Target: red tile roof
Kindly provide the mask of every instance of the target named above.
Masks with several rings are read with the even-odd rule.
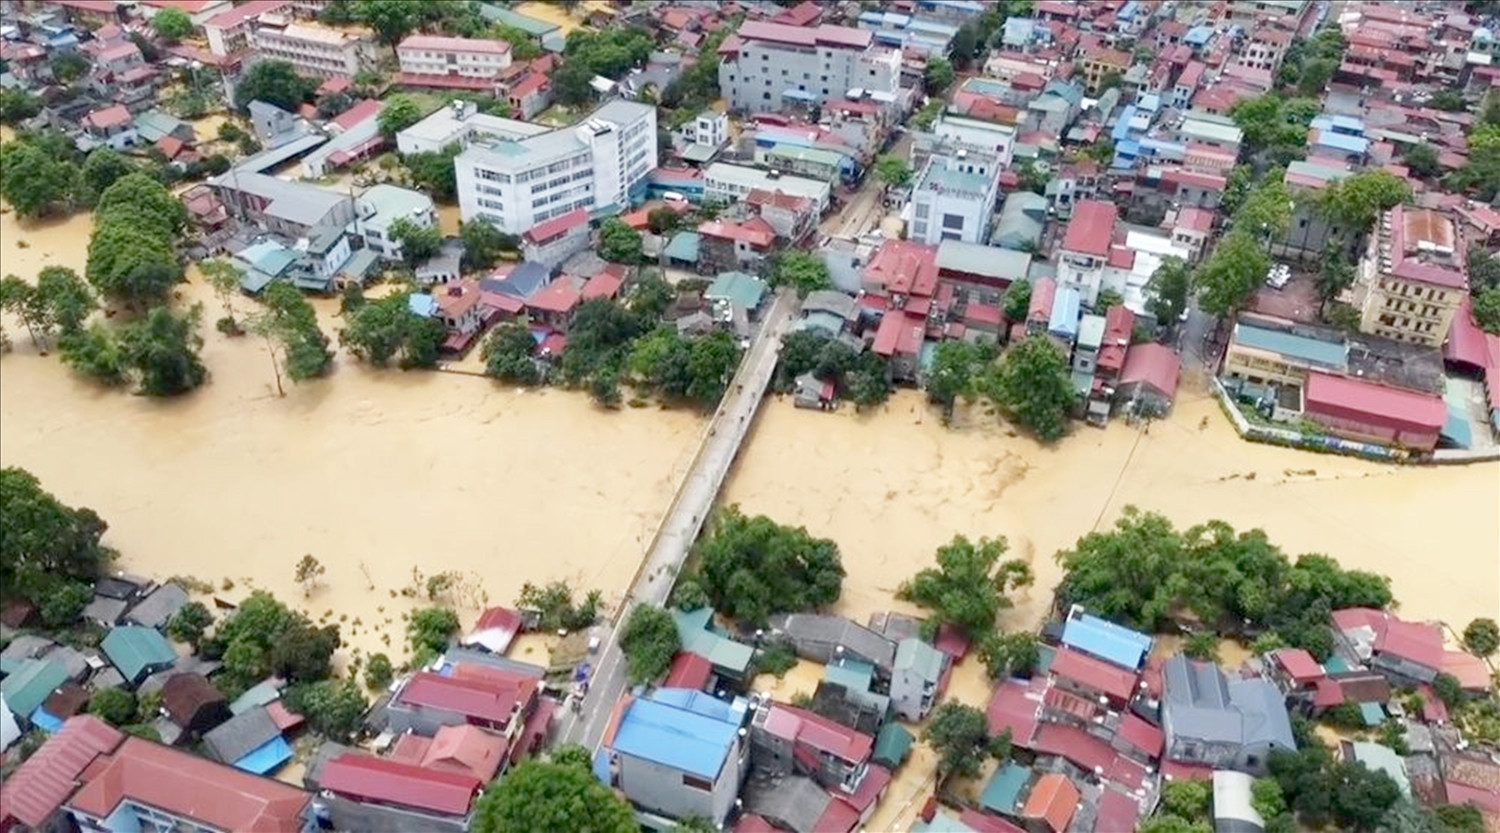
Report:
[[[526,676],[490,669],[494,674],[484,675],[473,673],[473,666],[460,665],[456,668],[454,677],[446,677],[430,672],[418,672],[396,696],[396,701],[402,705],[419,706],[449,712],[502,725],[507,725],[518,709],[536,697],[537,681]],[[459,671],[468,671],[460,678]]]
[[[319,774],[318,787],[350,798],[400,806],[455,816],[462,816],[467,814],[482,785],[480,780],[471,775],[439,771],[356,753],[346,753],[329,761]]]
[[[523,236],[527,241],[537,244],[546,243],[581,225],[586,224],[588,220],[588,212],[582,208],[578,208],[538,224],[529,229]]]
[[[485,91],[493,90],[496,85],[495,78],[458,75],[443,75],[431,73],[402,72],[399,77],[399,83],[408,86]]]
[[[371,99],[363,99],[331,120],[331,124],[336,126],[343,130],[347,130],[359,124],[369,118],[376,117],[383,109],[383,102]]]
[[[1324,670],[1308,652],[1299,648],[1283,648],[1270,652],[1269,656],[1271,660],[1283,669],[1294,682],[1301,684],[1318,680],[1325,676]]]
[[[1442,657],[1441,672],[1454,677],[1464,689],[1474,691],[1486,691],[1490,685],[1490,673],[1487,666],[1483,660],[1463,651],[1445,650]]]
[[[469,775],[483,783],[493,779],[505,760],[509,744],[506,738],[473,726],[441,726],[431,738],[409,733],[402,735],[388,757],[392,761],[439,771]]]
[[[911,316],[900,310],[890,310],[883,316],[872,344],[872,350],[878,355],[889,358],[894,355],[915,355],[920,351],[926,326],[926,318]]]
[[[204,25],[225,29],[232,28],[268,12],[274,12],[289,4],[290,0],[248,0],[250,1],[224,11],[208,19]]]
[[[1028,320],[1045,322],[1049,320],[1056,293],[1056,281],[1050,278],[1042,278],[1033,284],[1030,302],[1028,309]]]
[[[486,609],[480,614],[475,623],[474,630],[503,629],[519,632],[523,620],[519,612],[508,608],[496,606]]]
[[[861,816],[873,806],[885,792],[892,779],[891,772],[881,765],[872,764],[867,769],[853,793],[846,793],[839,791],[830,791],[833,796],[856,810]]]
[[[141,0],[142,5],[160,8],[175,8],[191,14],[195,14],[214,4],[218,0]]]
[[[702,691],[712,677],[712,665],[709,660],[697,654],[687,651],[681,651],[676,654],[663,684],[666,688],[682,688]]]
[[[757,248],[767,248],[774,242],[775,234],[764,221],[756,218],[765,228],[752,226],[750,222],[738,223],[716,220],[703,222],[697,229],[699,235],[742,242]]]
[[[1066,776],[1058,773],[1048,773],[1041,776],[1033,787],[1021,811],[1023,817],[1042,820],[1055,833],[1063,833],[1072,817],[1081,797],[1079,790]]]
[[[609,268],[600,271],[586,281],[581,290],[581,298],[585,301],[600,298],[612,299],[618,295],[624,281],[623,268],[613,263]],[[617,272],[614,267],[619,267]]]
[[[568,277],[562,277],[553,281],[534,295],[526,304],[530,308],[543,312],[570,313],[581,301],[581,292]]]
[[[511,50],[510,43],[500,40],[480,39],[426,35],[418,35],[407,36],[397,46],[397,50],[423,50],[441,52],[499,54],[508,54]]]
[[[1153,759],[1160,757],[1164,747],[1164,737],[1163,730],[1133,713],[1125,713],[1117,734],[1119,738]]]
[[[1003,731],[1010,731],[1013,743],[1028,748],[1038,726],[1042,692],[1046,685],[1046,680],[1039,678],[1030,682],[1014,679],[1007,679],[997,684],[992,692],[986,711],[988,729],[990,736],[997,736]]]
[[[1101,792],[1096,803],[1096,817],[1092,829],[1093,833],[1117,833],[1121,831],[1134,830],[1140,814],[1140,807],[1136,800],[1125,794],[1113,789],[1105,788]]]
[[[830,800],[819,818],[814,824],[813,829],[819,833],[850,833],[859,823],[860,812],[841,800]]]
[[[967,653],[970,647],[970,640],[959,628],[948,622],[940,626],[934,643],[934,647],[955,662],[961,660]]]
[[[1314,372],[1309,374],[1304,390],[1305,408],[1309,412],[1391,429],[1402,432],[1435,433],[1441,429],[1446,419],[1446,406],[1439,396],[1397,389],[1346,377]]]
[[[1052,723],[1041,725],[1030,747],[1039,754],[1057,755],[1088,771],[1100,771],[1104,780],[1111,781],[1131,790],[1140,787],[1149,780],[1144,766],[1121,755],[1103,741],[1074,726]]]
[[[1180,371],[1180,359],[1169,347],[1153,342],[1146,342],[1129,348],[1120,378],[1121,385],[1142,382],[1149,384],[1170,400],[1174,397]]]
[[[1067,647],[1063,647],[1058,650],[1050,667],[1050,674],[1073,682],[1084,687],[1106,694],[1118,700],[1129,700],[1135,692],[1137,677],[1136,673],[1094,658]]]
[[[1119,209],[1112,203],[1090,200],[1081,200],[1077,204],[1067,226],[1061,250],[1082,253],[1102,258],[1108,256]]]
[[[1027,833],[1024,829],[1015,825],[1004,819],[979,810],[968,809],[961,812],[959,818],[961,824],[976,833]]]
[[[1194,207],[1188,207],[1179,211],[1177,218],[1177,226],[1196,231],[1207,232],[1211,230],[1214,216],[1212,211]]]
[[[796,26],[808,26],[820,17],[821,9],[817,3],[806,0],[796,6],[788,8],[771,18],[772,23]]]
[[[131,120],[130,112],[122,105],[115,105],[88,113],[83,121],[85,126],[90,126],[100,128],[106,128],[129,124]]]
[[[935,247],[909,241],[887,240],[877,250],[866,268],[865,280],[882,286],[887,292],[919,296],[931,296],[936,289],[938,280],[937,251]]]
[[[771,712],[764,725],[766,730],[775,736],[795,740],[796,744],[829,754],[848,762],[860,763],[867,760],[873,747],[873,739],[869,736],[828,719],[808,710],[784,704],[776,703],[771,705]]]
[[[77,811],[97,818],[106,818],[125,800],[147,805],[211,828],[239,833],[297,833],[303,829],[302,817],[312,797],[308,793],[284,783],[254,775],[140,738],[128,737],[104,765],[91,766],[86,783],[66,804]]]
[[[1387,612],[1368,608],[1347,608],[1332,612],[1333,624],[1343,632],[1368,627],[1374,634],[1373,649],[1378,652],[1387,653],[1433,670],[1441,669],[1443,656],[1443,641],[1441,633],[1435,626],[1404,621]]]
[[[1114,305],[1107,310],[1105,316],[1105,332],[1101,345],[1097,364],[1100,368],[1112,371],[1117,374],[1123,370],[1133,331],[1133,313],[1123,305]]]
[[[741,25],[736,34],[736,39],[741,42],[759,40],[804,47],[827,46],[842,48],[865,49],[872,43],[873,33],[865,30],[824,24],[817,27],[804,27],[757,21],[747,21]]]
[[[1176,780],[1200,780],[1205,781],[1212,780],[1213,768],[1209,766],[1180,762],[1169,759],[1163,759],[1161,768],[1162,774]]]
[[[92,715],[81,715],[67,720],[64,726],[6,780],[0,801],[0,828],[9,829],[8,819],[14,819],[30,827],[40,829],[45,821],[60,807],[77,786],[82,775],[99,756],[108,754],[118,747],[125,737],[122,733]]]

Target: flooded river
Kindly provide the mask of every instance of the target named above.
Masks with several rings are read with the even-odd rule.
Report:
[[[124,567],[158,576],[193,575],[212,582],[263,587],[320,615],[346,616],[349,640],[371,651],[382,645],[378,625],[398,644],[412,570],[477,574],[492,601],[509,603],[523,582],[565,579],[619,599],[704,425],[692,414],[645,409],[602,415],[583,397],[560,392],[518,393],[466,375],[367,371],[342,356],[332,377],[276,396],[266,350],[252,339],[229,339],[205,330],[209,386],[182,401],[160,402],[95,388],[72,377],[55,357],[39,358],[22,332],[10,331],[17,350],[0,361],[0,462],[31,468],[63,501],[92,507],[110,522],[109,543],[124,553]],[[1181,526],[1219,517],[1239,527],[1261,526],[1290,553],[1317,551],[1390,576],[1407,615],[1444,618],[1457,625],[1500,611],[1500,464],[1445,468],[1402,468],[1243,443],[1204,395],[1188,392],[1172,418],[1141,434],[1119,423],[1104,431],[1083,428],[1052,450],[1004,433],[981,415],[953,429],[944,428],[914,394],[900,394],[882,413],[860,416],[794,410],[787,401],[769,403],[726,488],[725,499],[838,541],[849,573],[840,607],[857,618],[888,607],[898,582],[931,562],[934,549],[954,534],[1008,536],[1012,553],[1031,560],[1039,579],[1010,618],[1018,625],[1040,617],[1059,573],[1051,555],[1091,529],[1109,524],[1127,503],[1164,512]],[[0,271],[29,277],[51,262],[83,270],[88,223],[85,217],[22,229],[9,213],[0,217]],[[327,565],[326,584],[304,601],[291,572],[305,552]],[[204,301],[209,322],[220,313],[201,285],[188,285],[183,298]],[[335,306],[318,302],[331,336]]]

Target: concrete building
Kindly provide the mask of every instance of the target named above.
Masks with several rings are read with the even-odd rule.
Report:
[[[459,205],[465,222],[484,216],[506,233],[520,235],[539,223],[581,208],[593,215],[618,213],[644,196],[649,175],[658,165],[655,106],[617,100],[608,102],[573,127],[539,133],[519,139],[469,135],[468,146],[455,160]]]
[[[931,132],[949,145],[962,149],[994,154],[1001,169],[1009,167],[1013,155],[1016,131],[1015,126],[944,114],[934,122]]]
[[[400,84],[411,86],[424,86],[448,89],[465,89],[488,93],[493,91],[497,77],[512,64],[511,44],[500,40],[424,35],[413,35],[403,39],[396,49],[401,71]]]
[[[402,154],[436,152],[454,144],[465,146],[476,140],[504,140],[520,142],[528,138],[552,132],[552,128],[517,120],[480,114],[473,102],[455,101],[429,115],[421,121],[397,134],[397,149]]]
[[[893,710],[903,718],[914,722],[923,719],[930,711],[936,699],[938,686],[942,676],[944,661],[943,655],[929,643],[915,638],[909,638],[900,641],[897,647],[894,660],[890,688],[890,703]]]
[[[315,25],[293,23],[281,15],[267,14],[261,16],[253,37],[256,54],[262,57],[287,61],[302,73],[319,77],[353,77],[363,67],[374,62],[373,44],[369,40],[338,29]]]
[[[1083,303],[1093,306],[1104,283],[1105,272],[1111,256],[1111,247],[1118,210],[1114,204],[1100,201],[1083,200],[1078,202],[1068,223],[1059,251],[1057,275],[1057,283],[1060,288],[1072,288],[1079,292]]]
[[[742,697],[728,703],[696,690],[663,688],[637,698],[627,698],[617,718],[606,730],[600,753],[607,758],[608,784],[621,790],[632,803],[645,810],[674,819],[697,817],[707,819],[717,830],[734,807],[747,770],[749,745],[741,731],[748,719],[750,705]]]
[[[1456,312],[1467,293],[1465,250],[1455,221],[1435,210],[1397,205],[1381,219],[1360,262],[1357,280],[1357,294],[1361,297],[1361,331],[1388,338],[1428,346],[1441,346],[1446,340]]]
[[[356,231],[364,237],[367,246],[389,260],[401,260],[404,256],[402,245],[392,237],[391,228],[398,219],[405,219],[420,227],[431,228],[436,226],[437,218],[432,200],[424,193],[383,183],[370,187],[357,200],[358,219]]]
[[[541,264],[553,270],[558,269],[569,257],[588,248],[590,233],[587,210],[579,208],[536,225],[522,235],[521,250],[525,260]]]
[[[1281,692],[1267,679],[1229,679],[1216,665],[1194,661],[1179,653],[1163,665],[1162,725],[1166,736],[1166,757],[1179,762],[1236,770],[1259,776],[1265,774],[1271,751],[1297,749]]]
[[[279,233],[291,239],[313,238],[328,229],[345,227],[355,219],[354,200],[347,196],[312,185],[284,181],[265,174],[231,171],[208,181],[214,193],[230,215],[243,222],[249,222],[265,231]]]
[[[722,93],[732,111],[782,111],[788,104],[808,106],[846,97],[855,90],[894,95],[900,90],[901,51],[874,45],[872,32],[834,25],[802,27],[749,20],[721,44],[719,78]]]
[[[1088,94],[1096,96],[1101,92],[1101,83],[1107,76],[1114,75],[1123,76],[1131,67],[1133,60],[1130,53],[1107,47],[1101,44],[1085,54],[1081,63],[1082,77]]]
[[[914,182],[911,195],[912,215],[909,239],[934,246],[944,240],[958,240],[970,243],[986,243],[999,191],[999,174],[1003,167],[993,153],[959,150],[954,155],[936,154],[930,157]]]
[[[753,191],[781,192],[796,197],[801,197],[813,200],[819,215],[829,207],[832,193],[831,185],[827,182],[786,175],[750,167],[719,162],[710,164],[704,171],[704,200],[731,204],[745,199]]]
[[[220,11],[203,24],[203,29],[208,41],[211,54],[219,56],[238,55],[250,49],[256,22],[260,15],[278,12],[288,5],[288,0],[249,0],[249,2]]]

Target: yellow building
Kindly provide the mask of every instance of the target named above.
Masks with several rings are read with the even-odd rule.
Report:
[[[1358,281],[1361,300],[1361,330],[1370,334],[1423,346],[1440,347],[1445,341],[1459,305],[1467,291],[1466,268],[1458,225],[1436,210],[1397,206],[1384,215],[1360,263]]]
[[[1132,54],[1100,45],[1096,47],[1085,55],[1081,64],[1082,75],[1087,93],[1092,96],[1100,93],[1099,85],[1105,77],[1111,73],[1124,74],[1130,67],[1133,61]]]

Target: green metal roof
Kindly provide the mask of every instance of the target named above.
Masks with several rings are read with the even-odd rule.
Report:
[[[129,625],[112,628],[100,643],[100,648],[128,682],[136,682],[152,670],[174,663],[178,657],[167,640],[157,629],[141,626]]]
[[[910,732],[895,721],[888,721],[882,728],[877,736],[873,749],[872,760],[886,765],[894,769],[904,762],[914,743],[914,739]]]
[[[1347,349],[1344,343],[1325,341],[1287,332],[1260,327],[1241,321],[1235,327],[1233,339],[1240,344],[1304,360],[1312,364],[1343,369],[1347,367]]]
[[[1404,796],[1411,797],[1411,784],[1404,764],[1400,756],[1391,748],[1377,743],[1361,741],[1354,741],[1351,746],[1355,760],[1366,765],[1368,769],[1383,771],[1397,784]]]
[[[673,615],[683,649],[708,659],[717,669],[739,675],[745,674],[750,666],[755,651],[752,647],[723,636],[711,630],[713,612],[711,608],[704,607],[691,611],[672,610]]]
[[[997,812],[1007,814],[1016,812],[1021,792],[1031,777],[1031,770],[1013,763],[1009,763],[997,770],[986,785],[980,797],[980,803],[983,808]]]
[[[490,21],[518,28],[530,35],[538,38],[560,28],[557,24],[552,23],[512,11],[493,3],[480,3],[480,10],[481,16]]]
[[[68,680],[67,670],[60,664],[44,658],[25,660],[19,670],[9,674],[0,683],[0,693],[11,710],[18,715],[28,715],[43,703],[52,692]]]
[[[893,667],[897,670],[911,670],[927,680],[936,681],[942,676],[942,654],[927,642],[914,638],[901,640],[897,647]]]
[[[842,165],[843,155],[833,151],[823,149],[798,146],[784,143],[776,143],[766,150],[766,155],[818,164],[836,168]]]
[[[699,260],[700,238],[697,232],[678,232],[668,243],[663,252],[668,259],[695,263]]]
[[[753,309],[759,305],[767,289],[766,283],[757,277],[739,271],[732,271],[719,274],[704,293],[704,297],[712,300],[723,299],[748,309]]]

